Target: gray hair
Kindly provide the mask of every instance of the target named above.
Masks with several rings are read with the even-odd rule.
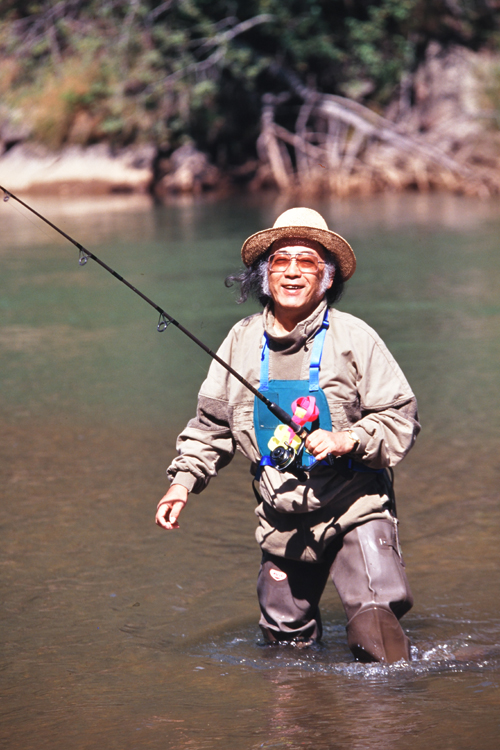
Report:
[[[226,287],[230,287],[237,283],[240,287],[240,294],[237,300],[238,305],[245,302],[250,296],[257,300],[264,306],[271,300],[268,278],[268,256],[256,260],[251,266],[239,273],[229,275],[225,280]],[[328,254],[326,259],[320,287],[321,294],[326,296],[328,304],[332,304],[340,299],[343,293],[344,283],[332,257]],[[333,283],[331,287],[328,286],[331,280],[333,275]]]

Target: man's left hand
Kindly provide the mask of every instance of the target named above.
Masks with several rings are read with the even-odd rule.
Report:
[[[307,438],[305,442],[306,449],[319,461],[323,460],[330,454],[337,457],[350,453],[354,448],[356,443],[350,435],[346,432],[331,432],[326,430],[318,429],[311,433]]]

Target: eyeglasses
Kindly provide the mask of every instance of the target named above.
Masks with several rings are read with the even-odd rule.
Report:
[[[320,260],[317,256],[311,253],[303,253],[291,254],[285,251],[279,251],[269,256],[269,272],[274,273],[282,273],[286,271],[294,260],[300,272],[306,274],[314,274],[318,272],[320,265],[325,265],[325,262]]]

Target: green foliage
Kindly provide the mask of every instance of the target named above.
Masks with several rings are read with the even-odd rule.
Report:
[[[408,36],[408,28],[412,13],[415,9],[418,0],[382,0],[379,6],[373,5],[367,9],[367,18],[363,19],[350,18],[346,19],[350,39],[357,54],[351,55],[348,80],[367,79],[374,82],[380,100],[384,103],[390,99],[394,92],[394,87],[413,58],[413,46]]]
[[[23,110],[32,127],[33,137],[56,147],[68,142],[91,142],[104,139],[121,146],[132,141],[153,142],[168,151],[189,138],[223,162],[238,163],[252,155],[259,126],[261,95],[267,91],[282,91],[286,85],[276,72],[280,69],[292,72],[321,91],[351,95],[376,107],[384,106],[394,95],[403,76],[417,63],[430,39],[479,45],[494,42],[498,29],[498,11],[490,9],[490,4],[479,0],[329,0],[141,0],[20,0],[1,0],[0,5],[0,94],[4,106],[14,111]],[[292,118],[298,113],[291,102],[288,115]]]

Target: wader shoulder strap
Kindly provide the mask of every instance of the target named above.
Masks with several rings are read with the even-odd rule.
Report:
[[[269,349],[267,335],[264,331],[262,342],[262,349],[260,371],[260,376],[259,391],[261,392],[269,390]]]
[[[328,308],[327,306],[325,313],[320,329],[315,335],[310,364],[309,375],[310,391],[319,391],[319,374],[321,361],[326,333],[329,326],[328,313]]]

